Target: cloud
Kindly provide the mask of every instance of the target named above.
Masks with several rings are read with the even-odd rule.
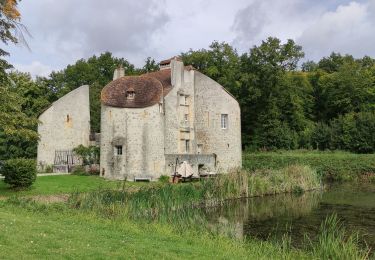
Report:
[[[344,0],[340,1],[333,0],[321,1],[295,0],[271,0],[267,1],[254,1],[237,13],[233,26],[236,36],[233,42],[245,51],[253,45],[257,45],[263,40],[270,36],[277,37],[284,41],[287,39],[294,39],[298,44],[303,46],[307,59],[318,60],[334,51],[345,54],[347,53],[359,57],[366,55],[375,56],[375,34],[372,33],[375,26],[375,0],[351,1]]]
[[[297,38],[297,42],[303,46],[309,58],[316,60],[324,56],[328,55],[333,51],[345,54],[351,54],[357,57],[368,55],[375,56],[375,34],[372,32],[375,27],[375,1],[371,0],[363,3],[357,2],[352,2],[345,5],[339,5],[335,10],[323,13],[314,23],[304,30],[301,36]]]
[[[322,5],[314,2],[314,4],[306,0],[270,0],[268,1],[253,1],[247,6],[237,12],[232,28],[232,29],[236,34],[233,43],[243,50],[246,51],[254,45],[259,43],[270,36],[277,37],[283,40],[294,38],[302,33],[305,29],[307,27],[314,22],[314,18],[322,12]]]
[[[22,64],[15,64],[14,67],[17,70],[22,72],[26,72],[30,73],[33,77],[40,76],[47,76],[52,72],[52,68],[47,65],[45,65],[38,61],[34,61],[30,64],[26,64],[28,65]]]
[[[32,51],[10,46],[6,48],[11,54],[10,62],[21,68],[29,68],[36,72],[45,73],[48,69],[40,69],[43,65],[58,70],[79,59],[109,51],[118,57],[124,57],[137,66],[143,66],[145,58],[149,56],[161,60],[192,49],[207,48],[214,40],[230,42],[241,52],[248,51],[252,46],[257,45],[270,36],[279,37],[282,41],[291,38],[304,47],[307,59],[317,60],[333,51],[361,56],[367,54],[375,57],[375,36],[372,32],[375,27],[375,0],[238,0],[234,1],[220,0],[193,0],[187,1],[165,0],[110,0],[106,1],[92,0],[66,0],[62,1],[50,0],[20,1],[22,20],[33,36],[28,41]]]
[[[164,9],[164,1],[152,0],[123,1],[121,0],[104,1],[96,0],[66,0],[62,1],[46,0],[39,0],[37,1],[28,1],[22,2],[24,5],[21,11],[24,18],[23,22],[26,24],[33,36],[33,42],[31,45],[33,51],[39,53],[43,51],[50,56],[55,55],[55,59],[60,59],[64,62],[70,62],[79,58],[86,57],[106,51],[124,54],[128,56],[136,56],[148,49],[152,41],[155,34],[160,32],[170,19]]]

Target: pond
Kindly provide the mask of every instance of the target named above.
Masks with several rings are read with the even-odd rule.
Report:
[[[207,210],[206,213],[209,220],[221,224],[219,225],[226,233],[230,229],[234,236],[241,238],[248,236],[255,237],[264,240],[274,239],[278,240],[287,235],[290,237],[292,245],[296,247],[301,247],[304,242],[305,235],[308,235],[310,239],[314,239],[318,233],[321,223],[329,216],[335,213],[343,225],[348,231],[360,233],[362,242],[367,244],[370,248],[375,248],[375,184],[336,184],[328,187],[323,191],[307,192],[301,195],[296,195],[288,194],[247,199],[227,202],[220,207]]]

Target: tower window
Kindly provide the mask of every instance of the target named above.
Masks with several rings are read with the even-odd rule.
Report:
[[[202,153],[203,149],[203,145],[202,144],[198,144],[197,147],[197,153],[200,154]]]
[[[180,94],[180,105],[185,106],[189,105],[188,104],[188,97],[186,95]]]
[[[129,100],[133,100],[135,97],[135,92],[133,88],[129,88],[126,92],[126,98]]]
[[[123,149],[122,148],[124,147],[120,146],[115,146],[115,154],[118,155],[122,155],[123,153]]]
[[[188,153],[189,153],[190,149],[190,140],[185,140],[185,152]]]
[[[66,118],[66,122],[69,123],[70,122],[70,118],[69,113]]]
[[[228,127],[228,114],[221,114],[221,128],[223,129],[227,129]]]

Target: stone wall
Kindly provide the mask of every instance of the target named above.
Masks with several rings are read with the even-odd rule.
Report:
[[[38,149],[37,160],[39,167],[41,167],[54,164],[55,152],[57,150],[71,150],[81,144],[86,146],[89,145],[90,125],[89,91],[89,86],[81,86],[61,98],[55,102],[43,113],[39,117],[40,124],[38,126],[38,132],[40,136],[40,140],[38,143]]]
[[[195,128],[197,145],[201,145],[203,154],[217,154],[217,171],[224,172],[232,168],[241,167],[242,163],[241,138],[240,109],[238,102],[219,84],[213,80],[199,72],[194,71],[195,89],[194,91],[195,95]],[[228,114],[228,125],[227,129],[221,129],[221,114]]]
[[[163,115],[158,103],[156,105],[145,108],[118,108],[102,105],[101,114],[101,156],[100,160],[102,176],[109,179],[122,179],[133,180],[136,178],[148,178],[154,180],[164,174],[165,167],[164,150],[164,124]],[[116,146],[122,146],[122,155],[118,155]]]
[[[165,121],[165,154],[177,154],[184,153],[184,147],[181,140],[190,140],[191,144],[191,148],[190,153],[195,153],[195,128],[194,124],[195,118],[195,114],[194,85],[194,76],[193,71],[188,71],[184,69],[183,63],[175,60],[171,61],[171,68],[173,88],[164,99]],[[186,96],[186,104],[182,104],[181,96]],[[184,115],[188,114],[188,120],[185,121]]]
[[[173,175],[175,171],[176,167],[176,159],[178,159],[178,163],[181,163],[185,161],[189,162],[194,171],[194,172],[198,173],[201,166],[205,167],[207,171],[211,172],[215,172],[216,166],[216,156],[213,154],[167,154],[165,155],[165,159],[166,173],[169,175]]]
[[[195,171],[204,166],[210,172],[215,171],[224,172],[232,168],[241,167],[241,144],[240,111],[239,104],[221,85],[197,71],[185,69],[182,62],[174,60],[171,63],[171,81],[173,88],[158,104],[145,108],[118,108],[102,105],[101,116],[101,173],[105,178],[134,180],[140,178],[155,180],[162,175],[169,175],[173,174],[177,157],[180,162],[186,161],[190,163]],[[221,129],[221,114],[228,114],[228,129]],[[116,146],[122,146],[122,154],[116,154]],[[186,151],[185,140],[189,140],[190,148]]]

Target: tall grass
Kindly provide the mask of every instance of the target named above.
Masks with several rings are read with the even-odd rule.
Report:
[[[175,233],[192,240],[200,238],[214,239],[218,241],[225,236],[233,238],[238,238],[235,230],[236,226],[231,224],[225,225],[210,222],[205,213],[207,206],[213,206],[230,199],[280,193],[295,192],[306,190],[316,189],[320,187],[320,180],[316,172],[307,166],[290,166],[280,170],[260,170],[253,172],[249,172],[238,170],[231,173],[197,183],[190,183],[178,185],[156,183],[136,189],[132,186],[127,186],[125,182],[122,189],[103,189],[87,193],[74,193],[67,204],[72,208],[78,209],[82,214],[104,215],[105,218],[113,218],[114,222],[127,223],[134,221],[139,223],[152,221],[158,225],[167,226]],[[358,245],[358,237],[347,235],[336,217],[330,217],[322,225],[320,234],[316,240],[307,240],[307,246],[303,251],[292,247],[290,238],[286,236],[280,242],[264,242],[251,238],[245,240],[238,244],[250,251],[252,256],[258,255],[258,258],[287,259],[294,255],[302,255],[310,259],[364,259],[368,258],[367,252],[360,249]],[[14,198],[7,201],[26,209],[34,209],[39,212],[51,210],[51,205],[40,208],[39,204],[20,201]],[[61,211],[57,207],[55,211]]]
[[[263,152],[255,153],[246,152],[243,156],[243,167],[250,171],[261,169],[282,169],[285,167],[292,165],[307,165],[317,170],[318,174],[324,179],[336,181],[343,181],[352,180],[367,174],[375,174],[375,154],[355,154],[344,152],[325,152],[303,151],[296,151]]]
[[[310,250],[312,254],[320,259],[367,259],[369,256],[369,250],[361,250],[359,246],[359,239],[358,234],[347,234],[342,224],[338,219],[336,215],[333,215],[326,218],[324,222],[321,224],[320,231],[317,241],[314,243],[309,240],[310,244]]]
[[[215,206],[227,200],[248,197],[308,190],[320,188],[320,181],[315,171],[306,166],[290,166],[280,170],[268,170],[258,171],[251,173],[240,170],[233,171],[228,174],[224,174],[212,179],[208,179],[197,183],[188,183],[179,185],[156,183],[142,187],[135,191],[134,187],[128,188],[125,186],[120,190],[99,190],[87,193],[74,193],[69,200],[70,205],[76,208],[87,210],[95,210],[108,216],[121,215],[125,215],[132,219],[158,220],[175,221],[176,216],[175,212],[183,213],[183,215],[189,215],[189,211],[194,208]]]

